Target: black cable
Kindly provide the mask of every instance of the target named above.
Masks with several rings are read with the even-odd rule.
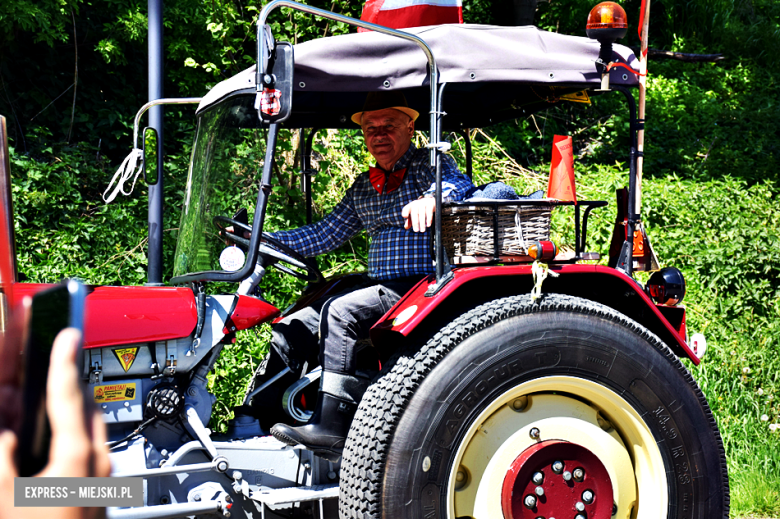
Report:
[[[128,441],[132,439],[145,429],[147,426],[157,419],[157,417],[153,417],[148,420],[144,422],[136,429],[131,433],[125,437],[119,440],[113,442],[109,442],[107,445],[110,450],[123,443]]]

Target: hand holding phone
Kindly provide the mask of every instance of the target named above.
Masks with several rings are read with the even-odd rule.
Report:
[[[51,354],[46,360],[50,367],[48,376],[44,375],[40,384],[45,384],[47,397],[45,407],[52,432],[48,462],[38,476],[106,477],[110,475],[106,428],[99,413],[95,410],[92,401],[84,395],[76,355],[80,348],[81,332],[67,327],[54,338]],[[13,503],[14,478],[20,475],[14,455],[18,448],[20,434],[8,429],[18,422],[17,412],[22,398],[22,388],[20,384],[23,333],[31,304],[27,302],[16,308],[4,336],[0,337],[0,503]],[[80,519],[98,517],[106,513],[101,508],[48,508],[45,515],[49,519]],[[40,517],[41,509],[0,506],[0,519],[30,519]],[[77,323],[80,316],[66,311],[68,325]]]
[[[80,375],[75,359],[82,335],[76,330],[68,328],[59,333],[54,342],[51,358],[51,367],[47,382],[47,408],[52,433],[49,463],[37,476],[52,477],[105,477],[110,475],[110,463],[106,446],[107,436],[105,425],[99,413],[90,409],[92,401],[84,398],[80,383]],[[19,476],[14,458],[18,443],[17,436],[10,430],[0,430],[0,504],[0,519],[36,519],[43,517],[50,519],[99,519],[106,516],[103,508],[14,508],[14,478]],[[7,333],[0,341],[0,362],[5,361],[18,369],[21,358],[19,345],[12,344],[15,337],[21,339],[21,334],[15,336]],[[9,400],[21,399],[21,388],[17,385],[15,394],[4,392],[5,400],[0,401],[0,421],[6,418],[4,414],[11,409],[8,405]],[[0,379],[0,386],[8,380]]]
[[[25,387],[25,400],[34,400],[34,387],[47,390],[41,392],[47,397],[43,408],[50,424],[51,438],[46,443],[50,453],[44,458],[44,468],[36,475],[45,476],[108,476],[111,470],[106,443],[106,428],[91,399],[85,396],[76,357],[81,345],[81,333],[78,329],[67,328],[54,336],[52,331],[39,330],[38,337],[45,336],[54,337],[50,355],[43,360],[50,368],[47,375],[42,369],[32,378],[26,376],[26,382],[33,384]],[[19,475],[16,459],[27,459],[24,451],[17,447],[26,433],[20,433],[18,414],[23,399],[21,381],[31,363],[22,366],[21,344],[25,341],[22,332],[28,323],[32,326],[34,321],[29,313],[32,302],[28,301],[15,309],[10,324],[0,342],[0,502],[13,503],[13,478]],[[65,286],[65,294],[61,291],[43,305],[55,310],[51,323],[43,322],[47,326],[61,327],[64,314],[66,326],[74,324],[80,327],[83,319],[83,287],[79,290],[70,290]],[[63,310],[59,305],[64,294],[76,311]],[[13,509],[11,516],[17,519],[35,509]],[[51,509],[48,518],[53,519],[61,516]],[[4,519],[4,507],[0,507],[0,519]],[[40,351],[35,364],[40,368]],[[48,311],[44,310],[36,322]],[[64,509],[74,513],[77,509]],[[2,431],[3,427],[14,429]],[[40,417],[40,411],[33,416]],[[15,450],[21,455],[15,457]]]
[[[80,339],[83,328],[83,318],[85,298],[85,287],[73,279],[33,295],[29,326],[23,359],[22,380],[22,419],[19,440],[18,461],[20,476],[31,476],[41,471],[48,464],[51,430],[47,412],[47,383],[54,342],[59,333],[66,328],[72,328],[79,332],[79,344],[76,350],[80,350]]]

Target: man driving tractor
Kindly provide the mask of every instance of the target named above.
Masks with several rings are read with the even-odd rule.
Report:
[[[334,462],[340,457],[353,416],[370,380],[356,372],[356,342],[368,337],[370,328],[418,281],[434,271],[427,229],[431,226],[435,209],[435,169],[429,164],[429,150],[416,148],[411,142],[418,113],[409,107],[403,94],[396,92],[369,93],[362,111],[354,114],[351,119],[362,128],[366,145],[377,165],[359,176],[333,211],[320,221],[294,230],[272,233],[273,237],[305,256],[310,257],[334,250],[362,230],[366,230],[371,238],[367,275],[362,282],[346,291],[317,300],[311,305],[286,317],[273,328],[272,346],[294,373],[301,373],[304,364],[315,365],[319,353],[322,373],[316,406],[309,423],[296,427],[280,423],[271,428],[273,436],[290,445],[301,445]],[[452,157],[442,156],[443,198],[459,201],[473,184],[458,169]]]

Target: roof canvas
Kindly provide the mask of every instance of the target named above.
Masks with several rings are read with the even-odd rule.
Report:
[[[512,27],[460,24],[445,24],[404,30],[421,37],[431,48],[439,69],[441,83],[455,84],[463,91],[489,83],[578,86],[586,88],[600,84],[600,75],[596,66],[599,50],[599,42],[586,38],[543,31],[533,26]],[[294,81],[296,96],[312,93],[362,93],[352,98],[362,100],[367,91],[406,89],[429,90],[428,65],[424,52],[413,42],[375,32],[363,32],[312,40],[294,46]],[[255,86],[255,66],[213,87],[201,102],[198,111],[202,111],[226,96]],[[613,45],[613,61],[624,63],[638,72],[640,65],[631,50],[621,45]],[[617,67],[610,72],[610,84],[636,86],[637,76]]]

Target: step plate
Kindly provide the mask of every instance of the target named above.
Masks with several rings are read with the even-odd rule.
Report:
[[[323,499],[333,498],[337,498],[339,493],[339,487],[337,483],[334,485],[319,485],[304,487],[291,487],[287,488],[271,489],[254,492],[249,496],[254,500],[269,506],[276,506]]]

